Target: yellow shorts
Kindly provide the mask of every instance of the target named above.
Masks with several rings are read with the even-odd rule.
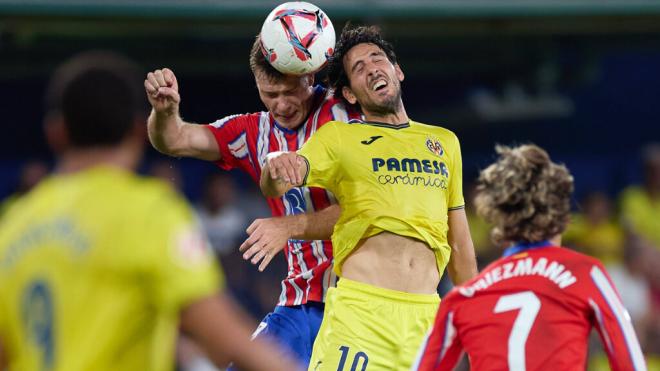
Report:
[[[313,348],[309,370],[354,371],[397,370],[409,370],[414,361],[422,341],[433,324],[440,300],[438,294],[413,294],[385,289],[342,278],[338,281],[337,288],[330,288],[327,293],[323,320]]]

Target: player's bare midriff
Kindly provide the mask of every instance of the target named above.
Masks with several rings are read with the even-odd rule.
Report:
[[[344,262],[342,268],[342,277],[352,280],[383,288],[417,294],[432,294],[436,292],[440,277],[436,263],[435,255],[428,245],[419,240],[390,233],[385,232],[362,240],[351,255]]]

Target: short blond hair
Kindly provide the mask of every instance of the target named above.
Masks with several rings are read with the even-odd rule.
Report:
[[[499,155],[497,161],[482,171],[479,176],[475,201],[477,213],[494,226],[491,235],[492,241],[499,245],[521,242],[539,242],[563,233],[569,221],[570,211],[570,200],[573,190],[573,177],[565,166],[552,162],[546,151],[535,145],[529,144],[516,147],[496,146],[496,151]]]

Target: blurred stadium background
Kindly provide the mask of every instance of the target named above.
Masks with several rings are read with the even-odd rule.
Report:
[[[338,33],[346,22],[378,24],[394,44],[406,78],[403,87],[408,114],[417,121],[439,124],[456,132],[462,143],[466,196],[479,169],[493,160],[493,145],[532,142],[542,146],[571,169],[576,179],[575,218],[567,236],[567,243],[604,260],[612,270],[650,360],[660,355],[660,174],[660,130],[660,0],[314,0],[330,16]],[[252,112],[263,109],[248,66],[248,52],[264,18],[279,2],[259,0],[0,0],[0,117],[4,131],[0,139],[0,197],[10,202],[52,168],[52,158],[42,136],[44,86],[55,65],[82,49],[113,49],[137,60],[146,71],[169,66],[177,75],[183,100],[181,107],[183,118],[204,124],[232,113]],[[245,237],[244,229],[254,218],[268,215],[267,207],[247,178],[238,173],[227,176],[211,164],[194,160],[169,158],[149,150],[142,171],[170,180],[198,207],[225,268],[233,292],[257,319],[274,306],[287,265],[283,258],[275,261],[263,275],[241,259],[236,248]],[[485,264],[499,253],[488,243],[487,225],[472,216],[471,225],[480,263]],[[593,369],[601,369],[597,350]],[[652,166],[643,167],[644,153]]]

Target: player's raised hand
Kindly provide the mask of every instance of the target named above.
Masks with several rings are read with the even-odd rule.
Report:
[[[269,154],[267,158],[270,175],[273,180],[279,180],[283,182],[288,183],[294,186],[298,186],[302,185],[303,178],[301,174],[301,167],[304,166],[304,162],[301,156],[294,152],[275,152]]]
[[[253,265],[261,262],[257,270],[263,271],[277,253],[284,248],[290,235],[286,219],[279,217],[272,217],[274,218],[256,219],[246,230],[249,236],[239,247],[239,251],[243,252],[243,259],[250,260]]]
[[[144,84],[148,99],[156,113],[163,113],[168,114],[177,113],[179,108],[180,98],[176,77],[172,71],[167,68],[163,68],[148,73],[146,78]]]

